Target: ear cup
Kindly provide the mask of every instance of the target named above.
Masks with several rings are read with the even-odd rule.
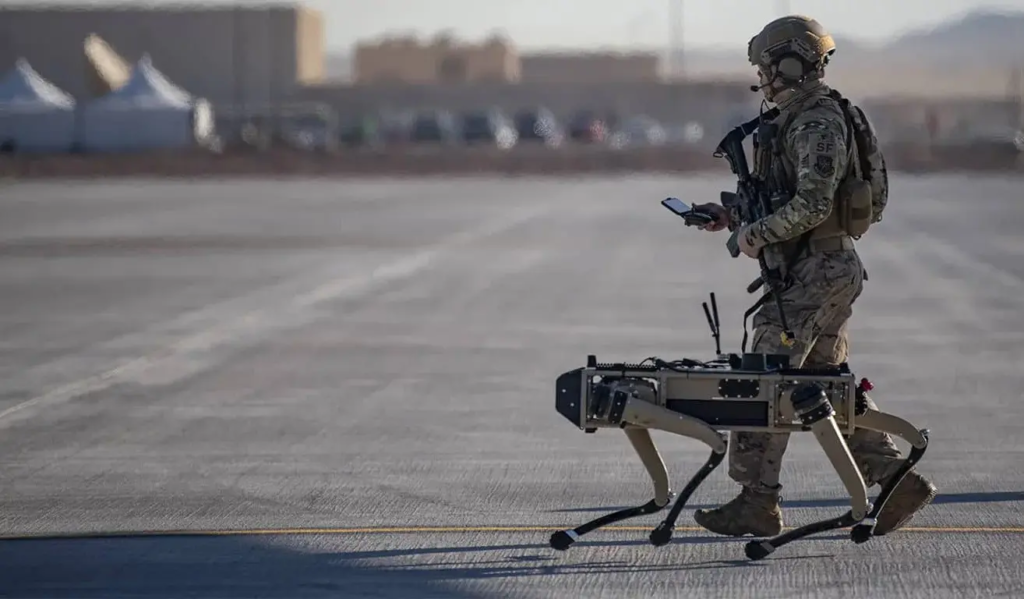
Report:
[[[791,57],[785,57],[780,60],[778,64],[778,73],[787,80],[796,81],[800,80],[805,75],[803,63],[799,59]]]

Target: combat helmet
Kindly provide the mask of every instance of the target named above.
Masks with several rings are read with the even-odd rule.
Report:
[[[836,50],[834,39],[819,22],[812,18],[800,15],[791,15],[774,20],[766,25],[748,44],[748,58],[751,64],[759,68],[765,75],[789,85],[798,84],[817,72],[827,64]]]

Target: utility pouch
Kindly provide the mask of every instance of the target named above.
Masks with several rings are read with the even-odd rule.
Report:
[[[839,211],[838,218],[840,228],[849,235],[856,238],[866,233],[872,222],[873,198],[871,184],[855,174],[844,179],[836,193],[837,204],[835,209]]]

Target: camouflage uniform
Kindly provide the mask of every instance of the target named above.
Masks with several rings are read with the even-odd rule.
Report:
[[[854,303],[863,291],[865,271],[849,235],[814,240],[790,263],[784,249],[794,251],[796,239],[822,225],[832,212],[834,197],[852,159],[847,142],[847,126],[842,110],[824,83],[817,79],[796,88],[794,95],[778,104],[782,151],[779,156],[791,178],[792,198],[771,215],[741,230],[749,246],[764,248],[768,268],[783,267],[789,279],[780,294],[787,322],[796,339],[791,348],[781,344],[782,323],[775,301],[765,302],[753,319],[752,352],[788,354],[794,366],[833,366],[848,361],[848,325]],[[730,441],[729,476],[744,487],[739,497],[717,510],[699,510],[694,517],[700,525],[718,534],[768,536],[778,534],[783,526],[779,501],[781,462],[789,440],[789,434],[736,432]],[[859,429],[846,440],[868,486],[882,484],[902,465],[901,453],[888,434]],[[877,521],[876,534],[883,534],[899,526],[934,495],[935,488],[912,470],[903,480]],[[734,230],[739,215],[731,214]]]

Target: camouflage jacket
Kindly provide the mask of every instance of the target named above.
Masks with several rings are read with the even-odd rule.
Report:
[[[812,82],[779,105],[780,113],[774,122],[780,125],[782,152],[780,157],[785,163],[786,171],[795,174],[795,181],[789,181],[789,188],[794,191],[793,198],[772,214],[756,222],[746,230],[747,240],[755,248],[794,239],[820,225],[831,213],[835,193],[846,172],[850,157],[847,145],[847,128],[843,113],[838,103],[829,96],[830,89],[822,82]]]

